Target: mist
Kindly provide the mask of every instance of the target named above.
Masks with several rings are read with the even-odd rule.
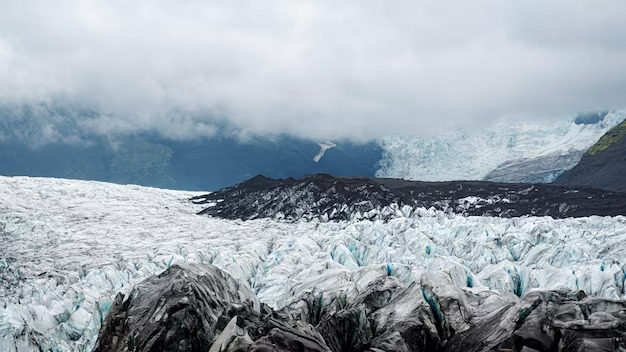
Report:
[[[622,1],[529,1],[513,3],[499,1],[453,2],[296,1],[226,2],[192,0],[181,3],[162,1],[5,1],[0,5],[0,103],[11,106],[46,104],[88,107],[91,113],[21,116],[35,126],[55,125],[49,120],[64,116],[82,130],[104,135],[153,131],[175,139],[210,137],[226,126],[242,134],[286,134],[318,140],[352,139],[367,140],[395,134],[423,135],[453,128],[479,128],[503,119],[561,119],[582,112],[626,107],[626,4]]]

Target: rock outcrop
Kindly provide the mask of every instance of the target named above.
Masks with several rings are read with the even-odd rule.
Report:
[[[216,331],[219,318],[235,307],[248,312],[258,312],[260,306],[257,299],[247,286],[241,285],[228,274],[213,266],[193,265],[175,265],[164,272],[137,285],[127,297],[118,294],[100,331],[96,352],[117,351],[193,351],[208,350],[217,336]]]
[[[589,351],[618,351],[626,348],[626,303],[622,301],[613,301],[588,297],[583,292],[559,291],[535,291],[527,294],[519,303],[508,309],[498,311],[481,319],[470,329],[459,334],[449,341],[443,350],[453,352],[503,351],[507,350],[518,351],[562,351],[566,352]]]
[[[191,351],[232,352],[299,351],[303,352],[400,351],[412,352],[437,351],[516,351],[618,351],[626,348],[626,302],[587,297],[582,291],[531,291],[521,299],[501,299],[497,291],[462,289],[446,284],[442,278],[428,277],[405,287],[392,277],[376,279],[355,298],[339,295],[324,296],[321,291],[305,293],[278,312],[258,302],[251,291],[214,266],[190,265],[176,266],[140,284],[126,297],[119,294],[101,329],[96,352],[121,351]]]
[[[348,178],[317,174],[298,179],[271,179],[259,175],[240,184],[209,194],[192,198],[193,203],[208,205],[202,214],[231,219],[275,218],[293,220],[305,219],[336,220],[365,219],[388,219],[399,216],[407,217],[419,213],[419,209],[431,209],[463,215],[509,217],[530,216],[550,216],[554,218],[579,217],[594,215],[607,216],[626,215],[626,194],[587,188],[558,186],[542,184],[512,184],[481,181],[431,182],[410,181],[400,179],[360,178]]]

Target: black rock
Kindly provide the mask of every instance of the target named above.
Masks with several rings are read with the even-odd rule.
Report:
[[[501,351],[528,352],[621,351],[626,349],[626,302],[588,297],[581,291],[532,291],[515,304],[489,299],[489,295],[498,294],[491,291],[480,297],[471,292],[461,293],[414,283],[404,288],[393,278],[376,280],[353,299],[341,294],[330,295],[325,299],[321,291],[307,292],[279,312],[259,304],[250,290],[214,266],[186,265],[173,267],[139,284],[126,298],[118,295],[101,328],[95,351],[129,351],[137,352],[160,351],[257,352],[382,352],[460,352]],[[476,309],[475,303],[481,300],[489,310]]]
[[[325,316],[316,328],[324,338],[328,346],[333,352],[356,351],[362,351],[372,339],[372,330],[369,322],[367,318],[367,310],[362,307],[354,307],[331,314]]]
[[[137,285],[126,299],[118,294],[101,328],[95,352],[122,351],[207,351],[215,339],[215,330],[219,318],[233,305],[245,306],[250,310],[259,310],[259,305],[254,295],[247,286],[241,285],[228,274],[213,266],[195,265],[174,265],[161,274],[150,278]]]
[[[508,217],[527,216],[550,216],[554,218],[577,217],[596,215],[605,216],[626,215],[626,194],[587,188],[578,188],[541,184],[512,184],[481,181],[425,182],[390,179],[346,178],[317,174],[298,179],[272,179],[259,175],[238,185],[191,199],[198,204],[208,204],[207,208],[200,213],[229,219],[281,218],[292,220],[318,218],[322,220],[375,219],[388,219],[398,216],[410,216],[416,208],[433,208],[453,214]]]
[[[271,351],[280,352],[331,352],[324,339],[320,333],[311,325],[303,321],[294,320],[288,321],[280,319],[271,318],[262,326],[263,336],[256,340],[249,349],[250,352],[267,352]]]
[[[557,291],[534,291],[529,293],[515,306],[502,309],[480,321],[470,329],[459,334],[449,341],[443,350],[452,352],[493,351],[499,350],[556,352],[595,351],[617,351],[626,348],[626,302],[587,297],[583,292]]]
[[[436,318],[428,303],[423,297],[422,289],[419,284],[415,283],[395,294],[389,303],[372,314],[373,322],[374,338],[371,343],[372,347],[385,351],[407,350],[411,352],[424,351],[436,351],[440,341],[440,337],[436,325]]]

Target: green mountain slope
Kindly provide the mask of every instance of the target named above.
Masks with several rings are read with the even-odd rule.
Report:
[[[580,161],[575,167],[561,175],[555,182],[560,184],[585,186],[615,191],[626,192],[626,120],[609,131],[594,145],[587,151]]]

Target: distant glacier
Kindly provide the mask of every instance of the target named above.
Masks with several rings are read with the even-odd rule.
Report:
[[[393,136],[380,139],[379,144],[382,149],[382,158],[376,176],[428,181],[473,180],[486,180],[504,182],[520,182],[543,183],[551,182],[563,172],[575,166],[586,150],[608,131],[626,118],[626,110],[617,110],[612,112],[595,114],[596,116],[584,115],[568,120],[538,121],[534,122],[514,121],[501,122],[490,128],[473,131],[458,130],[445,132],[441,135],[427,138],[403,136]]]

